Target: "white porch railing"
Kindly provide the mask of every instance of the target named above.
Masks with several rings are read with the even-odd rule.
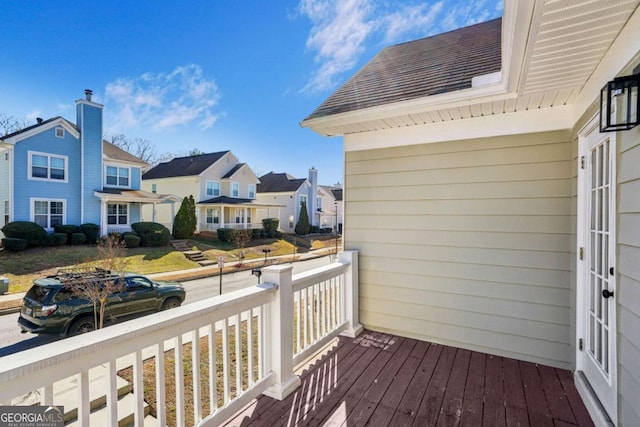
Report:
[[[123,234],[121,233],[132,231],[132,229],[130,225],[120,225],[108,224],[106,227],[106,234],[113,233],[118,233]]]
[[[187,411],[192,411],[194,424],[209,426],[218,425],[261,393],[280,399],[284,398],[301,383],[294,373],[294,366],[339,333],[355,337],[362,329],[357,317],[358,284],[357,251],[344,251],[336,263],[292,277],[292,265],[263,268],[263,284],[112,326],[106,328],[0,358],[0,402],[11,402],[14,398],[39,388],[41,405],[58,405],[56,398],[57,383],[70,377],[77,381],[77,418],[80,425],[90,425],[91,396],[106,396],[106,414],[100,425],[118,425],[118,401],[117,371],[132,366],[135,407],[134,419],[136,427],[144,424],[144,388],[149,386],[148,379],[143,380],[143,367],[150,363],[154,366],[158,425],[167,425],[166,384],[166,354],[175,359],[175,370],[167,375],[175,380],[175,425],[185,425]],[[89,382],[89,369],[104,367],[107,381],[102,390],[94,390],[95,384]],[[192,374],[184,375],[185,344],[190,348]],[[192,377],[191,386],[185,387],[185,377]],[[184,396],[191,394],[193,402],[186,402]]]
[[[245,224],[241,223],[227,223],[223,224],[201,223],[199,227],[200,231],[215,231],[220,228],[243,229],[263,229],[263,223],[249,223]]]

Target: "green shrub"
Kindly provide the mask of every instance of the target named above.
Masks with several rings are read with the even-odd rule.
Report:
[[[320,227],[316,226],[311,226],[310,229],[310,233],[320,233]]]
[[[34,222],[22,221],[15,221],[7,224],[2,228],[2,231],[7,238],[24,239],[28,241],[28,245],[33,247],[41,245],[47,233],[41,226]]]
[[[184,197],[180,207],[174,219],[172,234],[175,239],[187,239],[193,236],[196,230],[195,207],[195,202],[192,196]]]
[[[267,237],[270,238],[275,238],[276,236],[276,230],[267,230]]]
[[[320,233],[323,234],[328,234],[332,232],[333,230],[333,228],[331,227],[323,227],[321,228],[320,229]]]
[[[277,230],[279,226],[279,219],[275,218],[266,218],[262,220],[263,226],[264,229],[268,231],[271,230]]]
[[[233,229],[227,228],[218,228],[217,231],[218,239],[223,242],[231,242],[232,240],[233,233]]]
[[[96,224],[92,223],[85,223],[80,226],[81,231],[85,234],[87,243],[92,244],[96,244],[100,236],[100,226]]]
[[[275,238],[281,239],[283,237],[283,233],[281,231],[277,230],[276,230],[275,234]]]
[[[20,251],[24,250],[28,247],[29,243],[27,239],[15,238],[11,238],[7,237],[2,239],[2,243],[4,248],[9,251]]]
[[[259,239],[261,234],[262,229],[252,229],[252,239]]]
[[[43,241],[43,245],[46,246],[52,247],[53,246],[60,246],[65,245],[68,239],[68,237],[66,233],[52,233],[46,235],[44,240]]]
[[[308,215],[306,204],[305,202],[302,202],[300,206],[300,215],[297,223],[294,230],[297,235],[304,235],[309,234],[310,229],[310,225]]]
[[[134,248],[139,247],[141,241],[140,237],[133,233],[124,233],[122,237],[127,248]]]
[[[262,229],[260,233],[260,238],[264,238],[263,239],[268,237],[268,231],[264,229]]]
[[[166,227],[161,224],[153,222],[139,222],[131,225],[132,228],[141,239],[140,244],[141,246],[154,247],[166,246],[169,242],[170,236],[170,232]]]
[[[62,224],[60,225],[56,225],[55,224],[54,229],[56,233],[63,233],[68,235],[74,233],[78,232],[80,231],[80,227],[76,225],[68,224]]]
[[[72,245],[80,245],[85,243],[86,242],[86,238],[85,234],[80,232],[76,232],[71,234],[71,238],[70,243]]]

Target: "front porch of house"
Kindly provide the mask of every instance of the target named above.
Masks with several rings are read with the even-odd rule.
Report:
[[[206,231],[215,232],[218,228],[245,229],[262,229],[263,225],[259,218],[270,217],[272,216],[261,214],[261,211],[272,212],[277,212],[276,218],[279,216],[279,211],[282,206],[278,205],[258,202],[254,199],[233,198],[224,196],[220,196],[215,198],[203,201],[197,204],[196,214],[198,227],[197,232]]]
[[[569,371],[362,329],[358,319],[358,251],[343,251],[332,264],[294,275],[290,264],[263,268],[262,284],[134,320],[11,355],[0,359],[0,403],[18,405],[29,395],[31,404],[64,405],[67,420],[78,425],[114,425],[123,420],[136,425],[310,425],[514,425],[592,425]],[[125,412],[122,402],[127,399],[132,410]]]
[[[319,357],[300,369],[301,386],[282,402],[262,395],[229,420],[224,426],[365,426],[395,426],[404,425],[425,426],[456,425],[493,427],[510,425],[531,426],[589,426],[593,423],[574,385],[573,375],[570,371],[392,335],[366,330],[355,339],[340,337]]]

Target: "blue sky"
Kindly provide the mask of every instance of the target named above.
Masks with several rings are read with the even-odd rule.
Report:
[[[105,132],[150,140],[158,153],[185,153],[194,147],[204,152],[230,150],[259,174],[284,171],[302,179],[313,165],[319,170],[319,180],[326,185],[342,182],[342,138],[323,138],[298,124],[383,47],[435,34],[502,16],[502,0],[413,1],[365,0],[305,0],[257,1],[217,0],[179,2],[162,0],[146,1],[54,1],[36,2],[4,0],[0,3],[2,60],[0,67],[0,113],[33,121],[60,115],[75,122],[75,100],[84,97],[84,89],[93,89],[94,100],[104,104]]]

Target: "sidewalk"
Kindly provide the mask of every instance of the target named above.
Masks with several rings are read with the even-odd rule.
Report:
[[[215,264],[209,266],[197,267],[190,269],[160,273],[148,274],[147,277],[157,280],[192,280],[219,275],[219,267]],[[1,294],[0,296],[0,315],[15,313],[19,311],[25,292]],[[263,257],[242,262],[242,267],[234,270],[227,270],[228,267],[237,267],[240,261],[225,262],[225,268],[223,274],[233,273],[237,271],[246,270],[263,266],[265,261]],[[296,253],[295,258],[295,262],[329,255],[333,252],[333,248],[324,248],[302,253]],[[282,256],[267,257],[267,261],[275,261],[293,262],[293,255],[280,255]],[[269,265],[275,264],[273,262]]]

